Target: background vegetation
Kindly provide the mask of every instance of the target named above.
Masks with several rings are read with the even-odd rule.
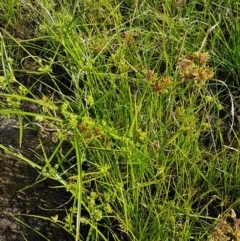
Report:
[[[59,180],[59,188],[71,193],[71,208],[66,207],[66,217],[62,220],[55,217],[41,217],[56,223],[72,235],[74,240],[129,240],[133,241],[182,240],[240,240],[238,218],[240,174],[239,167],[239,70],[240,54],[239,4],[234,0],[223,1],[147,0],[71,1],[37,0],[0,0],[1,37],[1,69],[0,84],[2,103],[0,113],[7,118],[12,114],[16,114],[20,123],[19,140],[20,145],[26,122],[29,127],[39,129],[40,137],[48,140],[54,151],[49,155],[44,147],[38,163],[19,156],[40,171],[43,177]]]

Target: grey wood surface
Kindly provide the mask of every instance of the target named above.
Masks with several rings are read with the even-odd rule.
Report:
[[[57,208],[67,202],[70,197],[63,189],[57,189],[49,187],[58,185],[51,180],[46,180],[28,189],[21,191],[23,188],[37,182],[39,176],[39,172],[26,163],[0,150],[0,241],[19,241],[24,240],[22,233],[28,241],[37,241],[46,240],[39,236],[39,235],[22,225],[13,218],[14,215],[43,234],[50,240],[66,241],[74,239],[64,231],[57,228],[52,223],[40,219],[21,216],[16,216],[19,214],[28,214],[41,215],[49,217],[54,216],[58,214],[60,219],[65,217],[65,210],[62,208],[61,210]],[[36,131],[30,130],[24,130],[23,136],[23,140],[21,148],[19,146],[19,130],[16,128],[0,128],[0,144],[4,145],[9,148],[18,149],[21,153],[27,157],[37,161],[34,152],[40,152],[39,143]],[[51,211],[46,211],[46,209],[51,209]]]

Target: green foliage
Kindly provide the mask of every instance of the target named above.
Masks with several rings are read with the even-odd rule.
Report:
[[[25,1],[36,23],[35,37],[24,41],[15,37],[13,33],[5,31],[1,39],[2,72],[0,78],[0,96],[5,100],[0,112],[5,115],[16,114],[27,119],[31,125],[41,129],[42,137],[48,138],[55,149],[49,157],[43,149],[43,163],[34,165],[44,177],[56,179],[72,196],[72,208],[66,211],[66,218],[58,221],[58,216],[48,218],[73,235],[76,240],[129,240],[133,241],[158,240],[205,240],[218,216],[228,212],[238,198],[239,174],[239,132],[234,120],[236,120],[234,90],[219,72],[230,69],[232,65],[239,64],[238,47],[239,33],[234,31],[234,26],[238,28],[238,9],[234,1],[226,1],[222,3],[211,3],[207,1],[163,1],[93,1],[58,1]],[[37,112],[25,111],[20,107],[23,102],[36,106]],[[29,84],[18,79],[19,73],[33,79]],[[237,75],[232,75],[231,84],[237,86],[238,82]],[[58,74],[59,68],[68,77],[62,80]],[[66,153],[61,152],[66,142],[71,145]],[[20,158],[32,165],[32,161],[14,153]],[[75,164],[68,160],[75,155]],[[228,39],[229,34],[232,40],[229,46]],[[9,15],[13,11],[9,6]],[[43,91],[49,89],[48,95]],[[221,59],[221,55],[229,58]],[[36,95],[36,89],[41,93]]]

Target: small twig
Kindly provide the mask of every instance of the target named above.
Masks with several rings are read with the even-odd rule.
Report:
[[[203,41],[199,50],[199,52],[201,52],[203,48],[206,43],[208,35],[213,31],[220,22],[218,22],[213,26],[212,26],[208,29],[205,37]]]

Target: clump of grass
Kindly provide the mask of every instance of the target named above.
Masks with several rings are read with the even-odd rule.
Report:
[[[0,80],[1,96],[6,100],[0,114],[17,114],[21,121],[23,116],[28,119],[33,127],[41,128],[42,137],[47,138],[55,149],[49,157],[44,150],[41,164],[34,164],[45,177],[56,179],[64,189],[72,194],[72,208],[66,211],[66,218],[60,221],[56,215],[50,219],[73,235],[76,240],[178,240],[203,239],[208,236],[215,219],[226,211],[239,198],[236,194],[239,183],[238,173],[238,134],[234,121],[234,100],[227,84],[217,75],[221,46],[228,45],[227,41],[219,42],[217,36],[226,34],[221,24],[226,22],[218,16],[227,8],[237,14],[238,10],[233,6],[234,2],[228,1],[227,6],[193,1],[188,4],[183,1],[177,1],[171,5],[165,0],[162,4],[142,2],[88,1],[83,4],[73,1],[72,5],[63,1],[57,5],[52,1],[45,2],[39,0],[34,3],[26,1],[36,19],[37,31],[37,38],[24,41],[15,38],[13,34],[6,33],[2,36],[1,53],[3,72]],[[21,102],[27,102],[37,106],[38,111],[34,112],[22,111]],[[23,83],[17,79],[21,71],[31,80]],[[24,68],[15,61],[31,61],[33,68],[23,64]],[[64,83],[60,83],[59,69],[65,73]],[[66,142],[71,145],[66,153],[62,151]],[[223,100],[227,95],[231,102],[230,108]],[[20,53],[15,60],[13,55],[16,48]],[[33,166],[31,160],[18,156]],[[229,34],[232,30],[232,25],[227,25]],[[25,126],[21,123],[20,134]],[[69,94],[64,94],[67,88]],[[215,11],[217,5],[219,10]]]

